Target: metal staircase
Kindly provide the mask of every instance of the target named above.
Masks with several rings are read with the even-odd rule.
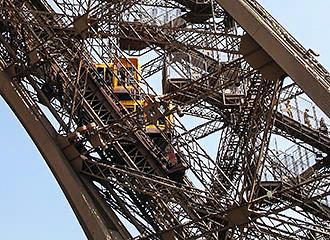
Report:
[[[330,140],[329,136],[327,136],[321,133],[318,129],[314,129],[310,128],[304,124],[302,124],[295,120],[278,112],[277,111],[275,122],[275,127],[285,132],[284,136],[290,135],[290,137],[293,137],[302,141],[312,146],[317,149],[318,149],[328,154],[330,153]]]

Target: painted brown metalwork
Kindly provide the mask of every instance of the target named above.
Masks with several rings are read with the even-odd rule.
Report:
[[[329,74],[315,59],[312,51],[306,50],[254,0],[139,0],[108,1],[88,0],[29,0],[23,1],[8,0],[0,2],[0,92],[35,142],[67,197],[88,239],[313,239],[329,239],[330,205],[329,138],[324,120],[321,130],[317,114],[329,114],[329,107],[323,100],[329,98]],[[320,109],[313,106],[313,116],[305,115],[304,123],[300,120],[299,98],[307,94]],[[284,138],[293,145],[286,150],[272,144]],[[305,86],[313,83],[313,89]],[[280,109],[284,102],[286,110]]]

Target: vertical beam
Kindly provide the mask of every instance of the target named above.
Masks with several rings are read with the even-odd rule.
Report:
[[[67,158],[58,145],[56,139],[58,135],[54,128],[45,116],[41,113],[30,99],[17,89],[6,72],[0,72],[0,93],[17,117],[26,130],[37,147],[57,180],[61,188],[69,202],[81,225],[88,239],[93,240],[106,240],[119,239],[110,234],[106,223],[99,212],[94,203],[86,188],[78,176],[72,168]]]

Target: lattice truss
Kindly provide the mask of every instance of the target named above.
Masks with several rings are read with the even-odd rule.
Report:
[[[248,35],[220,5],[221,1],[208,0],[123,0],[119,1],[73,0],[36,1],[6,0],[0,2],[0,45],[1,69],[10,73],[18,92],[30,101],[40,114],[48,117],[60,135],[67,137],[81,127],[89,124],[94,127],[91,133],[82,134],[78,140],[72,143],[83,157],[82,165],[77,170],[80,176],[86,179],[107,205],[111,207],[134,239],[330,239],[330,210],[327,199],[330,192],[329,151],[329,138],[289,118],[277,109],[280,104],[304,93],[295,83],[285,84],[284,75],[274,70],[274,75],[264,70],[269,61],[258,65],[249,57],[260,48],[250,39]],[[139,80],[133,77],[136,90],[131,96],[137,106],[136,112],[129,112],[118,98],[113,89],[96,70],[95,64],[117,62],[127,75],[133,74],[120,60],[128,57],[136,57],[140,60]],[[187,169],[183,181],[176,181],[168,177],[165,146],[170,146]],[[301,168],[302,160],[298,157],[289,158],[270,146],[270,141],[277,136],[290,140],[309,164]],[[169,127],[160,130],[156,138],[147,133],[145,125],[154,124],[153,120],[141,118],[146,113],[142,102],[148,102],[157,116],[164,117]],[[169,99],[176,109],[180,109],[185,116],[180,118],[176,110],[169,113],[174,119],[169,120],[155,96],[159,95],[161,99]],[[253,0],[244,1],[258,11],[260,15],[272,23],[276,31],[290,35]],[[100,143],[95,145],[95,135]],[[245,45],[258,47],[250,49]],[[300,51],[309,52],[301,47]]]

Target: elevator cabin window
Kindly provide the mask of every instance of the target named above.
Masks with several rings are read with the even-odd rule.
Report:
[[[105,71],[105,78],[104,76],[105,81],[107,84],[112,86],[113,82],[112,83],[113,75],[110,69],[108,68],[106,68]]]
[[[100,75],[104,80],[106,83],[107,84],[110,86],[112,85],[112,81],[113,75],[110,69],[106,66],[101,66],[103,67],[97,67],[97,70]]]
[[[97,67],[97,71],[100,77],[101,76],[104,80],[104,67]]]
[[[132,86],[134,83],[134,79],[136,76],[135,72],[133,67],[126,67],[126,69],[124,68],[120,68],[119,73],[119,80],[117,85],[120,86],[124,86],[125,83],[125,86]]]

